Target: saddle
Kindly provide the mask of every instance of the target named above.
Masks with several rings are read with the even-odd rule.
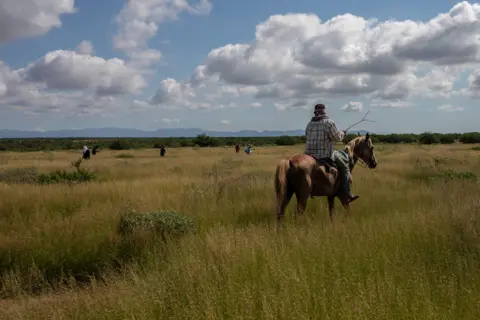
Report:
[[[330,157],[322,158],[318,159],[314,157],[314,158],[316,161],[318,166],[324,166],[326,170],[327,173],[331,173],[338,172],[338,169],[334,161]]]
[[[336,178],[336,173],[338,173],[338,169],[334,161],[330,157],[318,159],[314,157],[318,166],[320,167],[321,166],[325,167],[325,170],[327,174],[333,174]],[[316,194],[318,195],[316,190],[316,186],[317,184],[314,177],[312,175],[312,190],[310,196],[312,198],[314,198]]]

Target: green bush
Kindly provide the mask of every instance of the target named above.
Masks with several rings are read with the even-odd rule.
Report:
[[[121,216],[118,229],[119,233],[125,237],[137,233],[145,232],[145,231],[154,233],[154,235],[159,235],[164,240],[170,237],[174,237],[186,234],[195,231],[195,225],[193,218],[181,215],[173,211],[169,211],[147,212],[145,213],[133,211],[129,211]]]
[[[446,170],[448,171],[444,172],[444,179],[447,180],[455,180],[455,181],[459,180],[463,180],[468,181],[468,180],[472,181],[476,181],[477,180],[477,176],[473,173],[469,171],[466,171],[456,172],[452,170]]]
[[[53,172],[38,175],[37,179],[37,183],[42,184],[70,183],[80,183],[90,181],[95,179],[95,173],[89,171],[89,170],[81,168],[82,158],[72,162],[71,165],[76,168],[76,171],[70,172],[63,170],[57,170]]]
[[[113,141],[110,145],[110,149],[113,150],[126,150],[130,149],[130,145],[126,141],[122,139],[123,140],[117,140]]]
[[[419,143],[428,145],[432,144],[436,144],[439,143],[439,139],[436,134],[427,132],[422,134],[421,134],[419,138]]]
[[[202,134],[200,135],[199,135],[194,139],[193,140],[194,145],[198,145],[200,147],[215,147],[221,145],[221,143],[219,143],[219,139],[212,137],[211,137],[206,134]]]
[[[64,170],[57,170],[53,172],[38,175],[37,182],[40,184],[45,184],[68,183],[80,183],[90,181],[95,179],[95,174],[86,170],[81,169],[81,170],[73,172],[69,172]]]
[[[467,144],[480,143],[480,133],[476,132],[469,132],[471,133],[466,133],[462,134],[460,138],[460,142]]]
[[[297,142],[295,138],[296,137],[288,136],[280,136],[275,140],[275,144],[279,146],[288,146],[295,145]]]
[[[441,144],[453,144],[455,141],[455,137],[454,135],[446,134],[440,136],[439,140]]]

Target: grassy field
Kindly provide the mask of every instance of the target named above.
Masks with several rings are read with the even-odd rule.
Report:
[[[359,166],[354,169],[354,191],[362,196],[352,206],[352,214],[348,217],[337,201],[337,214],[334,225],[329,222],[326,198],[310,199],[304,219],[295,224],[290,217],[297,203],[293,200],[287,211],[284,228],[276,230],[273,179],[276,165],[281,158],[302,151],[303,146],[255,148],[252,156],[236,155],[232,149],[169,149],[166,158],[160,158],[157,150],[141,150],[125,152],[102,151],[83,166],[97,172],[96,181],[77,185],[60,184],[43,186],[0,183],[0,318],[5,319],[399,319],[479,319],[480,314],[480,184],[474,178],[480,174],[479,150],[465,145],[426,146],[392,145],[376,145],[378,168],[373,171]],[[145,236],[132,247],[124,248],[117,231],[120,214],[131,209],[142,211],[171,210],[196,218],[197,231],[166,246]],[[79,152],[40,152],[36,153],[0,153],[0,170],[35,166],[40,173],[69,168],[71,161],[79,157]],[[97,276],[86,280],[85,272]],[[126,259],[126,252],[135,256]]]

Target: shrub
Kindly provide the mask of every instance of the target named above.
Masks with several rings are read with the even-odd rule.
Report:
[[[130,149],[130,147],[128,143],[124,140],[114,140],[110,145],[110,149],[113,150],[126,150]]]
[[[145,231],[154,233],[154,235],[159,235],[165,242],[168,237],[174,237],[186,234],[195,230],[195,224],[193,218],[181,215],[173,211],[167,211],[149,212],[145,213],[133,211],[129,211],[121,216],[118,230],[121,235],[125,237],[136,233]]]
[[[83,159],[81,157],[79,160],[73,161],[71,165],[76,168],[76,171],[70,172],[63,170],[57,170],[53,172],[38,175],[37,179],[37,183],[42,184],[68,183],[80,183],[90,181],[96,179],[95,173],[89,171],[80,167]]]
[[[455,136],[449,134],[445,134],[445,135],[440,136],[439,140],[441,144],[453,144],[455,141]]]
[[[56,171],[44,174],[39,174],[37,181],[40,184],[44,184],[67,183],[80,183],[90,181],[95,179],[95,174],[86,170],[82,170],[74,172],[70,172],[63,170],[56,170]]]
[[[294,145],[296,144],[296,140],[295,137],[289,136],[281,136],[276,139],[275,144],[279,146],[287,146]]]
[[[421,180],[427,182],[431,182],[433,183],[439,181],[469,181],[474,182],[477,180],[477,176],[473,173],[468,171],[462,171],[458,172],[451,170],[447,170],[443,172],[441,171],[434,171],[427,169],[429,168],[425,168],[420,171],[412,174],[411,173],[410,177],[417,180]]]
[[[436,134],[426,132],[426,133],[421,134],[419,138],[419,143],[428,145],[432,144],[436,144],[439,143],[439,140]]]
[[[460,142],[467,144],[478,143],[480,143],[480,133],[476,132],[469,132],[471,133],[466,133],[462,134],[460,138]]]
[[[194,139],[193,140],[194,145],[198,145],[200,147],[215,147],[219,145],[219,143],[218,139],[211,137],[206,134],[202,134],[200,135],[199,135]]]
[[[444,179],[447,180],[467,180],[476,181],[477,179],[476,175],[474,173],[467,171],[456,172],[452,170],[446,170],[448,171],[444,172]]]

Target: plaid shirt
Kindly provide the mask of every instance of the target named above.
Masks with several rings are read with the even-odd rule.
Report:
[[[305,153],[314,157],[318,159],[325,158],[332,158],[334,150],[334,146],[336,141],[342,141],[344,137],[344,133],[340,131],[332,120],[328,118],[324,118],[317,121],[310,121],[307,126],[305,131],[306,141],[306,148]]]

